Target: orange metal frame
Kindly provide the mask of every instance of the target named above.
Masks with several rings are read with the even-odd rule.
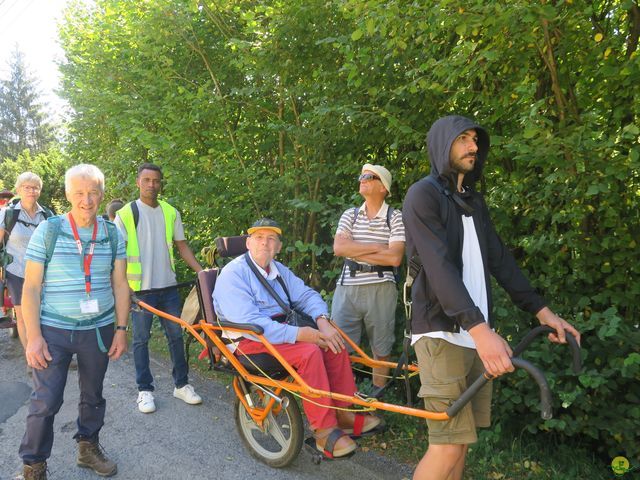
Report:
[[[321,390],[310,387],[298,374],[294,368],[287,362],[264,336],[239,328],[216,325],[200,320],[198,324],[190,324],[177,317],[166,313],[138,300],[137,304],[144,309],[161,317],[179,324],[206,348],[210,347],[207,338],[216,346],[243,379],[250,383],[273,389],[273,393],[278,396],[284,390],[310,398],[329,398],[347,402],[370,409],[378,409],[427,419],[444,421],[451,418],[444,412],[434,412],[383,402],[373,398],[363,398],[356,396],[350,396],[328,391]],[[276,380],[265,376],[252,374],[242,365],[234,353],[230,351],[220,335],[224,333],[237,333],[241,335],[250,335],[259,339],[270,353],[279,361],[289,374],[289,378],[285,380]],[[264,420],[271,411],[280,408],[276,403],[275,399],[270,398],[264,408],[249,406],[236,378],[233,383],[234,391],[257,425],[261,427]],[[379,361],[370,357],[340,330],[336,325],[332,324],[355,351],[355,355],[350,356],[351,362],[361,364],[370,367],[388,367],[395,368],[397,364],[393,362]],[[417,372],[419,367],[413,365],[404,366],[405,373],[410,371]]]

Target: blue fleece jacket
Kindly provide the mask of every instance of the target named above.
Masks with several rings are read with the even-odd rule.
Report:
[[[284,314],[283,310],[263,286],[247,264],[244,256],[239,256],[221,270],[212,296],[215,310],[221,320],[237,323],[249,323],[261,326],[268,341],[274,344],[295,343],[298,331],[298,327],[276,322],[272,317]],[[281,276],[287,288],[291,299],[297,309],[309,315],[314,319],[323,314],[328,315],[328,307],[319,294],[305,285],[303,281],[281,263],[272,260],[268,273],[257,265],[259,270],[286,304],[287,297],[276,277]]]

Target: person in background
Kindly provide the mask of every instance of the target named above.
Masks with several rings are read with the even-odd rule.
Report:
[[[0,192],[0,208],[1,208],[8,204],[10,200],[14,197],[14,194],[10,190],[4,189]]]
[[[14,306],[18,333],[23,349],[26,349],[27,343],[26,333],[21,304],[25,272],[25,254],[31,237],[37,226],[51,216],[52,212],[38,203],[43,184],[39,176],[31,172],[24,172],[17,177],[15,189],[19,198],[5,206],[0,212],[0,242],[4,245],[6,252],[13,259],[5,268],[6,282],[8,291]],[[30,371],[30,367],[26,368]]]
[[[106,208],[106,214],[109,220],[113,222],[115,221],[116,216],[116,212],[121,209],[124,205],[125,203],[123,200],[119,199],[115,199],[110,202],[109,203]]]
[[[144,163],[139,167],[136,181],[140,194],[139,198],[118,210],[115,223],[125,237],[127,256],[127,277],[130,288],[135,292],[143,291],[138,298],[153,307],[177,317],[181,316],[181,301],[178,293],[175,270],[173,247],[177,248],[180,255],[195,273],[203,270],[186,242],[180,214],[176,208],[158,198],[162,187],[163,172],[156,164]],[[140,412],[151,413],[156,411],[153,378],[150,368],[148,343],[150,339],[153,313],[137,309],[132,312],[133,336],[133,350],[138,390],[137,404]],[[181,327],[172,321],[160,318],[160,323],[164,330],[173,364],[172,374],[175,386],[173,396],[193,405],[202,403],[202,399],[188,382],[188,365],[185,354]]]
[[[401,211],[388,205],[385,200],[390,193],[392,180],[391,173],[381,165],[364,164],[359,178],[359,192],[365,201],[361,206],[347,209],[340,218],[333,245],[334,255],[346,258],[337,284],[332,303],[332,317],[340,328],[357,344],[361,343],[362,329],[364,325],[375,360],[388,361],[394,342],[395,316],[398,295],[395,274],[403,259],[405,238]],[[380,388],[386,384],[389,367],[375,367],[373,371],[373,385]]]

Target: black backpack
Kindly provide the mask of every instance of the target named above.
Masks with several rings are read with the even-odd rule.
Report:
[[[4,237],[2,240],[3,245],[7,245],[6,244],[13,229],[18,222],[26,226],[38,226],[36,225],[19,219],[19,216],[21,209],[16,207],[20,200],[19,198],[14,198],[6,207],[4,222]],[[43,215],[45,220],[55,215],[48,207],[42,207],[43,211]]]

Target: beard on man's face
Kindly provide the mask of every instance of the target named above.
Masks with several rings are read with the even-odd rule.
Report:
[[[465,174],[473,170],[477,161],[477,153],[472,153],[470,154],[466,154],[462,156],[450,159],[451,168],[458,173],[462,173]]]

